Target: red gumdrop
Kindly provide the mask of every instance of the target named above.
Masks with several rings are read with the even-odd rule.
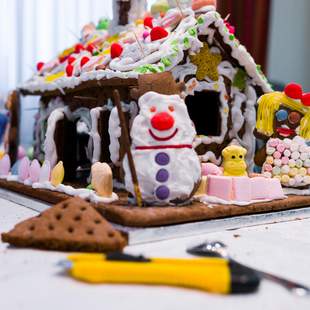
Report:
[[[149,16],[148,16],[144,18],[144,26],[146,27],[153,28],[153,17]]]
[[[305,93],[302,95],[302,99],[301,99],[304,106],[306,106],[310,107],[310,93]]]
[[[110,48],[110,50],[111,58],[113,59],[120,56],[122,54],[123,48],[119,43],[113,43]]]
[[[85,49],[83,45],[84,44],[79,43],[75,45],[75,50],[74,51],[75,53],[79,53]]]
[[[302,88],[300,84],[294,83],[291,83],[287,84],[284,90],[284,92],[286,95],[288,97],[292,99],[301,99],[302,97]]]
[[[44,62],[38,62],[37,65],[37,70],[40,71],[44,65]]]
[[[76,59],[75,57],[71,56],[69,56],[68,59],[68,64],[72,64]]]
[[[83,57],[82,58],[80,62],[80,66],[82,67],[90,60],[89,57],[85,56]]]
[[[164,28],[160,27],[154,27],[151,31],[150,33],[151,41],[155,41],[163,38],[169,35],[168,34],[168,33]]]
[[[162,131],[168,130],[172,128],[174,124],[174,119],[169,113],[165,112],[162,112],[158,113],[151,118],[151,126],[157,130]]]
[[[73,72],[74,68],[72,64],[68,64],[66,67],[66,72],[67,76],[71,77],[73,74]]]

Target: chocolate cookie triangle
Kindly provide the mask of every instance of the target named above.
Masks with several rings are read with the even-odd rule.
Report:
[[[10,232],[2,234],[2,240],[18,247],[31,247],[49,250],[70,251],[100,252],[119,251],[127,244],[127,239],[122,233],[114,229],[90,204],[79,198],[72,198],[59,203],[39,215],[26,220],[16,225]]]

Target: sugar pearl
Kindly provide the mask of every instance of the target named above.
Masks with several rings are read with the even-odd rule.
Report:
[[[287,165],[289,161],[289,158],[285,156],[283,158],[282,156],[281,162],[282,160],[282,164]]]
[[[296,163],[294,159],[290,159],[289,162],[289,167],[293,168],[293,166],[294,168]]]
[[[267,155],[271,155],[275,152],[275,148],[273,147],[267,147],[266,150]]]
[[[272,171],[273,175],[278,175],[282,172],[281,171],[280,167],[276,166],[272,168]]]
[[[290,157],[291,153],[290,150],[286,149],[284,152],[284,154],[286,157]]]
[[[305,176],[307,173],[307,169],[303,167],[299,169],[299,174],[303,176]]]
[[[280,167],[282,166],[282,162],[281,159],[275,159],[274,161],[274,165]]]
[[[288,174],[290,169],[288,165],[283,165],[281,168],[281,173],[286,174]]]
[[[291,168],[289,172],[289,175],[292,176],[292,177],[297,175],[298,171],[298,169],[296,168]]]
[[[285,145],[283,143],[279,143],[281,144],[278,144],[276,148],[278,152],[279,151],[281,153],[283,153],[285,149]]]
[[[284,183],[288,183],[290,179],[291,178],[287,175],[282,175],[281,178],[281,182]]]
[[[273,154],[273,157],[277,159],[280,159],[281,157],[281,153],[277,151],[276,150]]]
[[[290,150],[293,152],[298,150],[299,146],[297,143],[292,142],[290,146]]]

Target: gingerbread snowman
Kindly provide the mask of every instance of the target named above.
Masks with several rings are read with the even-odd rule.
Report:
[[[141,96],[138,102],[140,110],[134,121],[130,132],[132,140],[131,149],[138,177],[139,184],[142,195],[143,201],[147,203],[167,204],[168,203],[180,203],[186,201],[192,196],[200,182],[201,174],[201,167],[199,159],[195,151],[192,146],[196,133],[194,126],[191,121],[185,104],[179,95],[166,95],[160,94],[150,91]],[[134,195],[134,190],[126,156],[124,160],[125,181],[126,189]]]

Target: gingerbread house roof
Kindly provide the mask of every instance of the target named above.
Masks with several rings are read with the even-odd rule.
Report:
[[[83,28],[81,41],[74,46],[64,51],[53,60],[45,64],[41,63],[37,64],[38,72],[27,81],[19,87],[23,94],[37,94],[42,95],[53,92],[66,93],[90,82],[96,83],[109,82],[121,79],[123,82],[136,80],[140,74],[170,71],[175,75],[179,64],[188,61],[198,68],[199,61],[209,63],[206,57],[195,61],[191,55],[198,55],[204,46],[201,40],[202,35],[206,37],[207,42],[217,42],[221,52],[229,55],[231,62],[244,69],[252,85],[260,87],[263,92],[271,92],[271,87],[261,70],[244,46],[237,40],[227,24],[221,17],[219,13],[213,10],[199,14],[191,9],[184,10],[182,19],[177,9],[170,9],[164,17],[159,17],[147,22],[139,19],[135,24],[128,25],[124,31],[115,35],[110,35],[108,30],[96,29],[92,23]],[[151,23],[152,29],[148,27],[146,23]]]

